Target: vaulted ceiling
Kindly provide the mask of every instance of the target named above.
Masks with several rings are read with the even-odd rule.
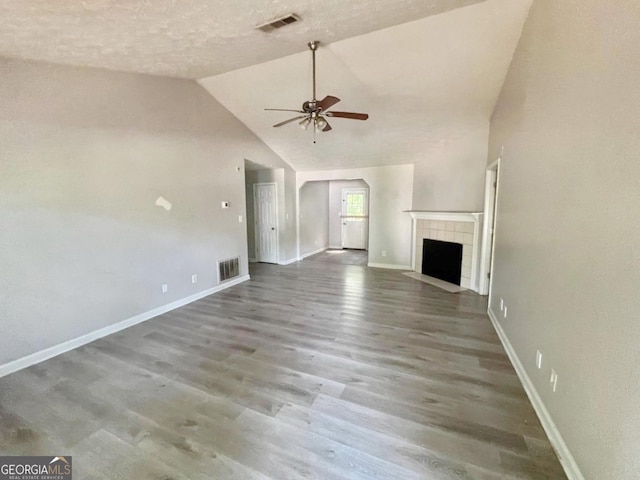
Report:
[[[196,79],[272,149],[297,170],[328,169],[424,161],[471,132],[486,127],[502,85],[532,0],[278,0],[0,0],[0,56]],[[286,112],[264,112],[264,107],[299,109],[303,101],[311,99],[311,57],[306,45],[309,40],[321,40],[318,56],[318,98],[330,94],[343,99],[334,109],[370,113],[367,122],[332,119],[333,131],[318,135],[318,144],[312,144],[313,132],[303,131],[294,123],[275,129],[272,125],[290,117]],[[254,27],[288,13],[300,15],[301,21],[267,34]]]
[[[527,16],[532,0],[487,0],[482,2],[321,46],[317,54],[318,99],[330,94],[343,100],[333,109],[369,113],[368,121],[329,119],[334,130],[317,134],[317,143],[313,145],[313,131],[302,131],[296,122],[277,128],[271,125],[292,117],[296,113],[263,111],[265,107],[299,109],[312,95],[311,55],[308,51],[199,80],[202,85],[279,155],[297,170],[310,170],[410,163],[429,159],[451,144],[480,129],[486,129]],[[475,154],[486,156],[486,149]]]

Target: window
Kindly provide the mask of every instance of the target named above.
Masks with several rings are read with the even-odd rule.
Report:
[[[350,217],[358,217],[365,216],[365,197],[364,193],[347,193],[346,198],[346,215]]]

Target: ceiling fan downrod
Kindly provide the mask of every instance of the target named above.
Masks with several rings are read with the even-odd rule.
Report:
[[[316,51],[318,47],[320,42],[316,40],[317,41],[312,41],[307,44],[312,53],[312,74],[313,82],[312,101],[314,109],[317,101],[316,98]]]

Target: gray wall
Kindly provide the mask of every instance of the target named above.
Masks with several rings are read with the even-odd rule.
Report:
[[[477,125],[470,125],[465,134],[442,143],[438,152],[427,159],[418,161],[415,165],[413,185],[413,210],[441,211],[464,211],[478,212],[483,210],[484,188],[484,179],[486,164],[489,124],[486,120]]]
[[[299,193],[300,252],[303,255],[329,246],[329,182],[309,182],[302,186]]]
[[[342,188],[368,188],[368,185],[363,180],[345,180],[343,181],[331,181],[329,185],[329,246],[339,248],[342,246],[342,221],[341,217],[342,213]]]
[[[246,224],[237,220],[245,211],[243,158],[269,161],[276,155],[195,82],[0,59],[0,217],[3,221],[0,230],[0,365],[215,286],[217,260],[240,254],[242,275],[247,273]],[[174,204],[169,213],[153,204],[162,195]],[[231,209],[221,209],[221,200],[231,201]],[[170,286],[167,294],[160,293],[163,282]],[[199,276],[198,284],[190,284],[193,273]]]
[[[508,318],[499,320],[587,480],[637,479],[640,471],[640,244],[640,54],[640,2],[627,0],[535,0],[491,123],[489,162],[498,157],[504,144],[499,198],[492,310],[499,313],[499,297],[503,297],[508,307]],[[559,375],[557,391],[552,393],[547,379],[552,366]],[[543,370],[534,368],[536,348],[543,353]]]
[[[281,238],[281,247],[284,257],[288,263],[292,260],[297,260],[298,256],[297,233],[297,225],[298,219],[296,203],[297,197],[296,173],[291,167],[284,167],[284,196],[285,214],[283,234]]]

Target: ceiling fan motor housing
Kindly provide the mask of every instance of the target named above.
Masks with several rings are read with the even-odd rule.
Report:
[[[317,110],[317,102],[315,101],[305,101],[302,106],[302,110],[309,113],[314,112]]]

